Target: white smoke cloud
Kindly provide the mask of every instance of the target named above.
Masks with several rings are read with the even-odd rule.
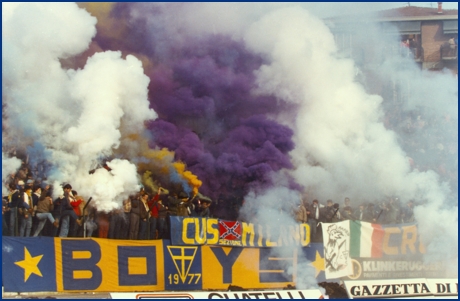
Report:
[[[53,164],[53,168],[47,180],[57,186],[63,182],[70,182],[81,195],[87,198],[92,197],[102,210],[109,210],[129,194],[136,193],[140,187],[136,185],[135,166],[125,161],[113,161],[108,164],[114,167],[110,173],[105,170],[99,170],[90,176],[89,172],[100,159],[111,155],[113,150],[119,147],[123,136],[142,133],[144,121],[157,118],[156,113],[149,108],[147,90],[149,79],[144,73],[141,62],[136,58],[130,55],[123,59],[120,52],[97,53],[89,59],[83,69],[75,70],[65,70],[61,65],[60,60],[76,55],[87,49],[96,32],[95,25],[97,20],[74,3],[32,3],[10,4],[2,3],[3,67],[3,96],[6,106],[4,113],[7,117],[4,123],[8,131],[5,138],[18,136],[20,143],[15,147],[23,149],[33,141],[39,142],[47,151],[46,159]],[[60,188],[56,187],[55,195],[61,194]],[[91,190],[83,185],[94,186]]]
[[[132,194],[139,191],[140,187],[136,167],[135,165],[126,160],[115,159],[107,163],[111,170],[101,169],[96,170],[93,175],[87,176],[77,177],[74,182],[74,187],[79,187],[78,194],[87,195],[93,197],[93,202],[98,210],[109,212],[114,209],[119,208],[119,205]]]
[[[66,135],[69,143],[75,143],[78,147],[78,153],[83,156],[93,157],[119,146],[121,135],[119,130],[122,119],[126,119],[125,127],[128,123],[130,133],[137,133],[142,130],[144,120],[153,119],[157,117],[156,113],[152,110],[148,110],[147,92],[148,78],[143,72],[141,62],[129,54],[125,61],[121,57],[121,52],[106,52],[104,53],[97,53],[89,59],[84,69],[73,72],[70,87],[72,97],[81,101],[82,111],[76,126],[70,127]]]
[[[96,19],[79,9],[75,3],[24,3],[18,4],[2,3],[3,12],[2,27],[2,81],[4,94],[3,99],[7,104],[5,111],[8,118],[5,122],[9,128],[8,135],[15,136],[36,138],[40,135],[40,140],[44,140],[47,144],[62,143],[59,138],[66,127],[74,121],[74,105],[67,92],[67,85],[68,79],[65,71],[60,67],[59,58],[74,55],[86,49],[91,39],[95,34],[95,27]]]
[[[271,177],[276,186],[265,190],[253,190],[245,197],[245,201],[240,211],[239,219],[264,226],[264,228],[271,229],[268,232],[272,233],[274,242],[281,235],[286,235],[284,231],[297,225],[293,218],[293,212],[299,205],[301,201],[301,196],[298,192],[288,188],[289,184],[285,175],[272,173]],[[284,246],[272,248],[270,251],[272,256],[279,258],[294,258],[296,263],[294,269],[292,264],[288,261],[280,261],[280,264],[286,264],[283,267],[287,279],[291,279],[295,275],[296,289],[308,289],[317,288],[317,282],[315,276],[315,270],[307,259],[302,256],[302,250],[301,246],[293,246],[282,245]]]
[[[427,203],[416,211],[416,217],[419,222],[422,236],[427,244],[435,243],[439,249],[441,240],[449,243],[458,241],[457,230],[450,231],[441,225],[447,221],[454,224],[458,223],[456,208],[446,208],[445,205],[451,192],[447,184],[440,182],[439,177],[434,171],[419,172],[411,169],[405,153],[399,145],[396,134],[384,127],[382,120],[383,113],[381,105],[382,100],[380,96],[367,94],[363,86],[355,81],[355,66],[352,60],[339,58],[332,34],[322,21],[300,8],[285,8],[266,15],[259,21],[254,23],[247,32],[245,40],[251,49],[268,57],[270,62],[260,68],[257,72],[259,86],[258,93],[265,93],[279,96],[299,104],[299,113],[294,123],[296,149],[291,153],[297,169],[292,173],[298,182],[306,186],[309,193],[324,202],[327,199],[340,200],[347,196],[353,199],[371,201],[392,195],[399,195],[405,201],[411,199],[422,200]],[[423,229],[446,229],[445,238],[435,240]],[[450,95],[455,95],[457,87],[452,84],[453,80],[444,82],[438,78],[444,84],[436,89],[435,83],[428,86],[436,91],[447,85]],[[450,97],[436,104],[442,106],[443,102],[449,102],[450,108],[456,108]],[[425,82],[429,79],[418,76],[417,80]],[[270,35],[263,34],[270,31]]]
[[[11,178],[10,177],[11,175],[16,173],[21,165],[21,160],[15,157],[9,158],[2,151],[2,195],[4,196],[9,194],[9,190],[7,185],[9,184]]]

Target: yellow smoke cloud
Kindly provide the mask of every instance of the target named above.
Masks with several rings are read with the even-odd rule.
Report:
[[[142,176],[142,182],[145,188],[149,188],[152,192],[154,192],[158,190],[158,186],[156,182],[153,181],[152,176],[152,172],[150,171],[146,171]]]
[[[147,163],[140,163],[139,166],[141,169],[148,170],[154,170],[162,174],[168,174],[170,170],[170,166],[172,165],[174,158],[174,152],[170,151],[164,148],[160,150],[152,150],[152,149],[144,151],[142,155],[146,158],[151,160]]]
[[[139,171],[143,174],[142,181],[145,186],[150,188],[154,191],[156,191],[160,185],[153,180],[156,174],[165,175],[169,175],[173,169],[184,179],[192,190],[194,196],[196,195],[203,182],[197,178],[198,177],[186,169],[185,163],[178,161],[174,162],[174,152],[165,148],[161,149],[144,149],[142,154],[145,158],[149,159],[148,162],[138,164]]]
[[[190,172],[185,170],[186,166],[183,162],[178,161],[173,163],[174,168],[175,168],[179,175],[181,175],[188,183],[191,187],[193,192],[193,196],[194,196],[198,193],[198,189],[201,187],[202,183],[197,177],[197,176]]]

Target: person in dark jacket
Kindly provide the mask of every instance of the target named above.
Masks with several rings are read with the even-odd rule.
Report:
[[[321,220],[321,217],[322,211],[320,207],[319,203],[317,199],[312,200],[312,204],[307,207],[307,221],[310,226],[310,241],[312,242],[316,242],[319,240],[318,229],[318,224]]]
[[[46,188],[41,194],[36,206],[37,207],[36,211],[36,215],[39,222],[35,231],[33,235],[35,237],[39,235],[43,228],[48,219],[55,227],[58,227],[59,223],[52,215],[51,212],[53,210],[54,206],[51,196]]]
[[[130,221],[129,234],[129,238],[130,240],[134,240],[138,239],[139,228],[140,214],[140,205],[141,201],[140,200],[140,195],[138,195],[131,200],[131,208],[129,220]]]
[[[148,195],[143,189],[139,194],[139,196],[135,198],[131,201],[130,226],[130,234],[129,239],[146,239],[145,235],[147,228],[148,211],[147,202]]]
[[[145,194],[141,195],[140,202],[140,213],[139,228],[139,232],[138,239],[141,240],[145,240],[149,238],[149,209],[148,202],[149,196],[147,193],[143,193]]]
[[[10,215],[10,236],[19,236],[18,217],[18,208],[24,208],[24,205],[27,195],[24,190],[24,181],[20,180],[19,179],[17,187],[12,183],[10,186],[11,193],[9,197],[10,203],[9,201]]]
[[[59,210],[62,222],[61,221],[61,226],[59,234],[59,237],[67,237],[69,232],[70,226],[70,218],[74,219],[77,223],[77,224],[81,226],[82,222],[76,214],[71,204],[71,199],[74,199],[74,196],[72,194],[72,187],[69,183],[63,186],[64,191],[64,195],[58,198],[62,201],[59,202]]]
[[[39,223],[39,221],[36,215],[36,208],[40,197],[42,193],[43,192],[41,186],[36,184],[36,185],[33,186],[32,192],[33,192],[31,196],[32,198],[32,203],[34,210],[34,214],[32,218],[32,232],[30,233],[35,233]]]
[[[115,239],[122,239],[122,235],[124,223],[124,215],[123,208],[119,208],[111,211],[109,219],[109,227],[108,238]]]
[[[372,223],[376,223],[377,218],[378,214],[375,207],[374,203],[370,202],[365,208],[365,216],[363,219],[364,221]]]
[[[355,216],[352,212],[352,208],[350,206],[346,206],[343,210],[342,215],[343,220],[356,220],[356,218]]]
[[[6,196],[2,198],[2,235],[5,236],[9,235],[9,231],[8,224],[10,224],[6,221],[9,221],[9,214],[10,214],[8,206],[8,197]]]
[[[177,216],[187,217],[191,215],[191,213],[194,209],[194,206],[187,194],[185,192],[181,192],[179,195],[179,202],[177,205]]]
[[[121,239],[129,239],[130,231],[130,221],[131,203],[131,199],[129,196],[127,199],[123,201],[123,218],[124,216],[122,227]]]
[[[181,201],[176,193],[172,193],[172,195],[169,195],[167,199],[168,212],[170,216],[177,216],[178,210],[178,206]]]
[[[330,200],[327,200],[327,204],[326,207],[322,208],[323,212],[323,218],[322,222],[330,223],[337,222],[342,220],[341,214],[339,210],[339,206],[338,204],[334,204],[332,200],[328,199]]]
[[[409,200],[405,207],[401,210],[402,212],[402,223],[408,223],[413,222],[415,221],[414,216],[414,212],[413,210],[414,206],[414,202],[413,200]]]
[[[198,217],[203,217],[207,218],[210,217],[210,210],[209,208],[212,202],[211,200],[206,198],[201,198],[203,199],[198,199],[198,205],[196,209],[196,210]]]
[[[157,203],[158,211],[158,224],[157,222],[158,230],[158,239],[162,239],[170,237],[169,236],[167,230],[168,230],[167,226],[168,208],[168,207],[164,205],[162,199],[160,198]]]

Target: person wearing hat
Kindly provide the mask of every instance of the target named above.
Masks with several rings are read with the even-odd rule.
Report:
[[[169,212],[171,216],[185,216],[183,217],[189,216],[191,212],[189,207],[193,205],[189,202],[189,198],[187,194],[183,191],[178,194],[173,193],[173,195],[168,197],[168,202]]]
[[[199,217],[209,218],[210,216],[210,210],[209,208],[212,202],[211,199],[205,197],[201,197],[203,198],[198,199],[198,206],[196,210],[198,214]]]
[[[187,217],[191,215],[191,211],[194,210],[194,206],[190,201],[189,197],[188,196],[185,192],[181,192],[179,195],[179,203],[177,206],[177,216],[180,216]]]
[[[32,179],[28,179],[26,182],[26,187],[32,189],[34,182],[34,180]]]
[[[212,200],[206,196],[205,196],[198,192],[197,197],[197,204],[194,214],[195,212],[195,216],[200,217],[209,217],[211,214],[209,207],[211,206],[212,202]]]

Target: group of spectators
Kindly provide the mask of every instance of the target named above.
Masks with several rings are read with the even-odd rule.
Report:
[[[143,188],[136,194],[125,200],[121,208],[108,212],[100,211],[91,203],[91,199],[85,201],[69,183],[63,185],[63,194],[53,200],[52,186],[34,181],[28,174],[28,168],[23,166],[13,178],[9,186],[10,193],[2,198],[2,235],[26,237],[33,236],[68,237],[94,237],[120,239],[155,239],[170,238],[169,223],[169,216],[183,216],[210,217],[209,207],[212,201],[207,197],[200,195],[190,197],[184,192],[174,193],[160,187],[156,192],[149,193]]]
[[[91,202],[91,198],[86,200],[68,183],[63,186],[63,194],[53,200],[52,186],[34,180],[26,165],[23,165],[16,174],[11,177],[9,185],[10,193],[2,199],[3,235],[27,237],[32,236],[71,237],[98,237],[102,238],[143,240],[152,239],[170,239],[170,221],[169,216],[211,217],[210,207],[212,200],[200,194],[191,197],[182,191],[172,192],[160,187],[150,193],[144,189],[124,200],[122,207],[109,212],[99,211]],[[328,199],[324,205],[315,199],[311,203],[305,199],[293,207],[290,213],[296,222],[310,224],[311,241],[316,242],[322,241],[320,222],[336,222],[344,220],[359,220],[373,223],[390,224],[413,222],[414,218],[413,210],[414,202],[410,200],[405,206],[401,205],[398,198],[392,197],[383,202],[352,205],[350,199],[346,197],[342,206]]]
[[[356,206],[352,204],[350,198],[346,197],[342,206],[334,202],[330,199],[326,201],[326,205],[320,204],[318,200],[314,199],[311,203],[304,198],[297,207],[293,208],[292,213],[296,221],[300,223],[308,223],[310,227],[311,242],[322,242],[321,226],[318,224],[322,222],[328,223],[348,220],[356,220],[381,224],[390,224],[409,223],[415,221],[413,212],[414,204],[413,200],[408,201],[406,205],[401,204],[399,198],[395,197],[389,197],[386,201],[375,203],[362,203]]]

